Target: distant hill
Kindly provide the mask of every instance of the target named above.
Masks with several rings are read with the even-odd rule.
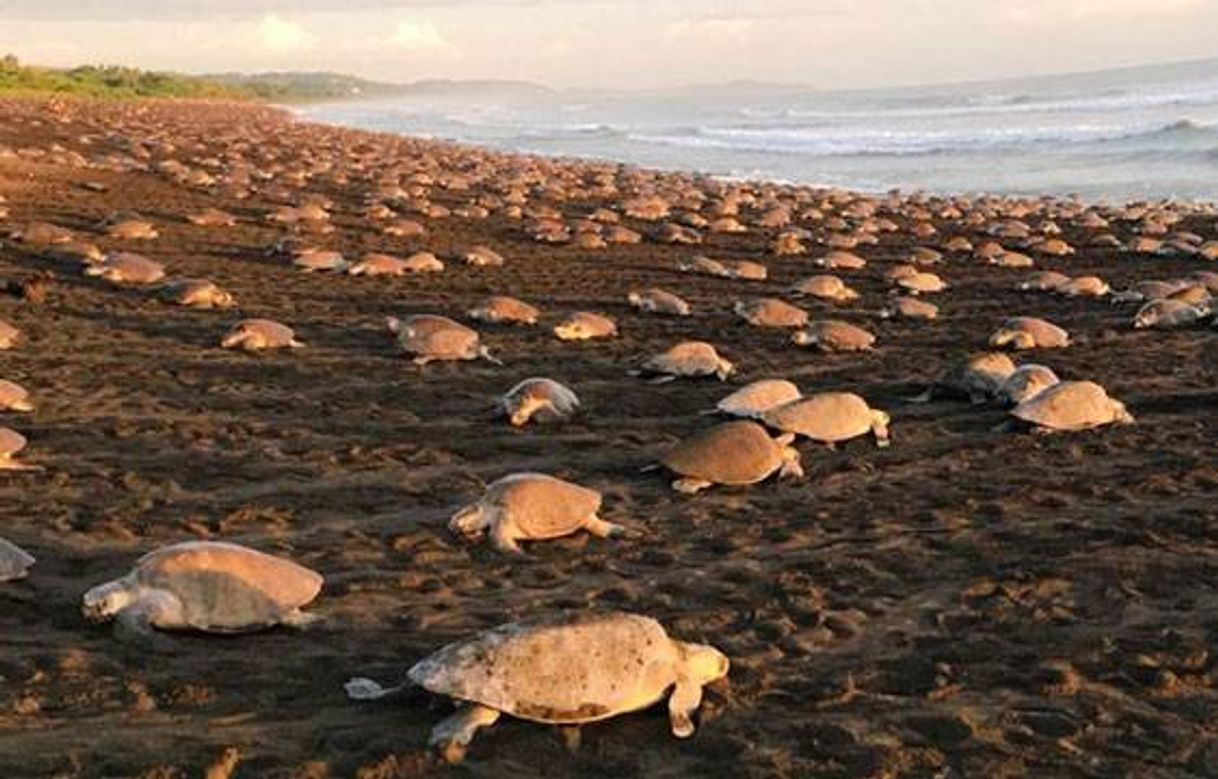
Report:
[[[532,83],[516,81],[478,80],[461,81],[437,79],[423,80],[407,83],[380,82],[347,75],[325,72],[273,72],[249,74],[224,73],[204,75],[204,79],[250,93],[261,99],[279,102],[308,102],[367,99],[400,96],[415,96],[431,98],[483,96],[498,97],[534,97],[551,92],[548,88]]]
[[[403,89],[401,85],[373,81],[353,76],[326,72],[270,72],[253,74],[233,73],[207,74],[199,77],[209,82],[216,83],[259,99],[274,102],[312,102],[332,100],[362,99],[397,94]]]

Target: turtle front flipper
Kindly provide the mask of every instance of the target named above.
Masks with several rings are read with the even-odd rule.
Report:
[[[693,715],[700,705],[702,700],[702,686],[686,678],[679,678],[669,699],[669,710],[672,733],[678,738],[689,738],[694,732]]]
[[[523,556],[524,552],[517,542],[517,532],[512,523],[501,517],[493,525],[490,535],[491,544],[502,553]]]
[[[712,486],[712,482],[702,479],[689,477],[674,480],[671,485],[674,490],[683,494],[694,494],[706,488]]]
[[[153,627],[185,627],[181,618],[180,605],[175,598],[167,593],[149,593],[117,613],[115,620],[114,634],[118,640],[145,650],[157,652],[168,652],[174,648],[174,642],[156,631]]]
[[[436,750],[445,761],[451,763],[460,762],[464,757],[466,749],[480,728],[492,725],[500,718],[500,712],[482,705],[471,704],[460,709],[454,714],[437,724],[433,729],[429,737],[428,746]]]

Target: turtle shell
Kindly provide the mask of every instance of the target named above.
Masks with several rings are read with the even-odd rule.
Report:
[[[1034,317],[1014,317],[1004,321],[1001,329],[1022,331],[1032,336],[1039,348],[1052,348],[1066,346],[1069,342],[1069,335],[1067,331],[1060,327],[1045,320]]]
[[[644,362],[642,367],[645,371],[682,376],[700,376],[715,373],[719,366],[720,357],[712,345],[702,341],[687,341],[678,344],[661,354],[653,356]]]
[[[599,492],[543,474],[533,473],[521,473],[504,477],[489,486],[482,502],[499,507],[507,519],[528,538],[540,540],[569,535],[579,528],[587,518],[595,514],[600,508],[602,497]]]
[[[992,395],[1016,370],[1016,364],[1003,352],[982,352],[971,356],[951,370],[940,380],[940,384],[944,389],[971,394]]]
[[[716,406],[717,410],[728,415],[759,419],[765,411],[801,398],[801,392],[795,384],[786,380],[765,379],[753,382],[723,398]]]
[[[138,585],[167,590],[181,601],[187,624],[198,629],[219,632],[234,632],[262,627],[279,622],[284,615],[311,602],[320,591],[323,581],[321,575],[290,561],[231,543],[199,541],[176,544],[148,553],[137,562],[135,573]]]
[[[552,724],[570,724],[591,722],[648,707],[660,699],[675,680],[681,656],[679,646],[668,637],[663,627],[651,618],[620,612],[574,614],[502,625],[464,641],[449,644],[413,666],[407,674],[412,681],[431,692],[479,704],[528,720]]]
[[[270,348],[285,347],[291,344],[295,337],[294,331],[289,327],[273,320],[259,319],[247,319],[237,323],[230,332],[246,331],[255,333],[264,339],[266,347]]]
[[[1020,367],[1006,378],[997,392],[1004,402],[1016,405],[1028,400],[1047,388],[1055,385],[1061,381],[1054,372],[1046,366],[1037,364],[1027,364]]]
[[[1087,381],[1071,381],[1059,383],[1042,391],[1019,405],[1011,412],[1015,417],[1039,426],[1057,430],[1072,431],[1083,430],[1116,422],[1116,413],[1111,399],[1101,385]]]
[[[477,332],[446,317],[435,315],[416,315],[408,318],[401,323],[399,334],[399,342],[405,351],[412,354],[439,359],[471,359],[477,355],[479,336]]]
[[[506,393],[502,401],[504,409],[510,414],[514,412],[526,398],[536,397],[550,402],[554,408],[554,412],[544,408],[537,411],[534,417],[541,421],[554,420],[556,412],[559,418],[571,415],[577,411],[580,405],[580,400],[574,391],[557,381],[543,377],[535,377],[521,381]]]
[[[831,392],[814,395],[785,405],[767,412],[763,418],[765,423],[775,428],[819,441],[830,443],[844,441],[866,434],[871,431],[873,422],[871,409],[861,397],[852,393]]]
[[[751,421],[733,421],[716,426],[680,443],[663,458],[662,463],[677,474],[727,485],[746,485],[761,482],[781,467],[783,462],[782,449],[761,425]]]
[[[0,456],[11,456],[21,451],[28,443],[26,438],[18,432],[6,427],[0,427]]]
[[[796,306],[776,298],[765,298],[747,303],[740,304],[737,308],[737,313],[751,325],[763,327],[786,328],[795,328],[804,326],[808,320],[807,312]]]
[[[0,582],[22,578],[35,561],[33,557],[22,549],[3,538],[0,538]]]

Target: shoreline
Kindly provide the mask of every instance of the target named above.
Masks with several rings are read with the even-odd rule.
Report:
[[[0,377],[28,388],[37,410],[0,419],[29,440],[16,459],[46,470],[2,475],[3,536],[38,558],[27,579],[0,583],[0,777],[194,777],[237,756],[236,776],[301,779],[453,776],[426,748],[429,730],[452,710],[449,700],[415,691],[387,705],[347,701],[342,683],[355,675],[391,682],[437,648],[514,619],[598,609],[648,614],[681,640],[713,642],[731,661],[730,679],[707,690],[692,739],[673,739],[664,705],[583,726],[579,750],[544,725],[505,717],[470,746],[468,771],[487,775],[748,777],[1215,773],[1211,702],[1218,694],[1211,633],[1218,606],[1209,595],[1218,557],[1214,329],[1206,322],[1171,330],[1134,330],[1135,304],[1015,288],[1035,270],[1101,278],[1115,290],[1218,272],[1205,247],[1218,248],[1218,215],[1211,206],[1094,206],[1058,199],[873,196],[525,156],[307,122],[265,105],[0,102],[0,240],[0,319],[22,331]],[[80,618],[81,594],[125,574],[144,552],[185,540],[228,540],[291,559],[325,575],[311,628],[220,636],[175,631],[168,652],[153,655]],[[641,470],[723,420],[703,413],[749,381],[788,378],[806,395],[850,391],[891,416],[891,446],[880,448],[870,434],[835,445],[796,440],[805,476],[678,494],[668,473]],[[1071,333],[1068,347],[1009,353],[1014,362],[1047,364],[1064,380],[1092,380],[1129,406],[1136,423],[1054,435],[1014,432],[1005,406],[949,396],[910,403],[1013,316],[1043,317]],[[603,518],[639,531],[627,537],[570,536],[527,542],[521,559],[451,534],[448,519],[505,474],[543,471],[601,493]],[[175,278],[210,279],[237,300],[230,310],[177,306],[158,289],[83,274],[89,250],[142,254]],[[414,364],[385,329],[386,317],[438,314],[473,328],[496,359]],[[773,299],[874,335],[874,349],[850,352],[797,348],[791,329],[746,323],[734,303]],[[514,427],[487,414],[508,389],[532,376],[551,376],[579,394],[583,412],[565,422]],[[628,373],[682,341],[706,341],[735,366],[735,375],[655,383]],[[308,270],[309,249],[404,259],[429,252],[441,271],[377,277]],[[248,353],[219,348],[224,333],[242,318],[272,319],[291,327],[304,347]],[[948,289],[917,297],[940,308],[934,321],[888,315],[903,265],[942,277]],[[537,325],[478,322],[467,313],[493,295],[510,295],[539,309]],[[561,342],[552,328],[575,311],[595,311],[617,322],[616,338]],[[627,296],[659,288],[688,302],[688,317],[637,310]],[[833,302],[793,291],[811,277],[834,274],[859,297]],[[989,241],[1033,260],[1035,268],[995,265],[982,256]],[[27,236],[38,222],[69,231],[77,244],[43,244]],[[123,237],[109,227],[139,215],[159,237]],[[858,254],[861,267],[821,268],[832,250]],[[502,266],[471,264],[465,257],[478,245],[499,253]],[[195,223],[210,208],[235,217],[229,226]]]

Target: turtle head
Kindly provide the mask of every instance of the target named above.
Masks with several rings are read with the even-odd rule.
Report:
[[[801,463],[801,456],[798,450],[792,445],[795,438],[794,433],[786,433],[775,439],[775,443],[781,447],[782,462],[779,472],[781,478],[801,478],[805,475]]]
[[[792,337],[792,343],[798,346],[805,346],[814,345],[818,340],[813,334],[802,330],[794,333]]]
[[[889,414],[880,410],[872,410],[872,430],[876,439],[877,445],[881,447],[886,447],[890,444],[888,426],[891,422],[891,418]]]
[[[1136,420],[1121,401],[1112,400],[1113,420],[1119,424],[1131,424]]]
[[[225,308],[230,308],[235,305],[235,301],[233,297],[229,292],[223,290],[219,290],[214,293],[212,302],[216,307]]]
[[[1153,310],[1148,310],[1149,306],[1137,312],[1132,325],[1134,329],[1145,329],[1153,326],[1157,320]]]
[[[518,427],[524,426],[539,409],[552,405],[548,399],[536,394],[528,394],[520,399],[516,407],[511,413],[509,418],[512,425]]]
[[[120,579],[92,588],[85,593],[82,600],[82,612],[85,618],[92,622],[104,622],[111,618],[132,602],[132,593],[124,580]]]
[[[1030,349],[1035,347],[1035,340],[1032,335],[1024,331],[1012,328],[1001,328],[992,335],[990,341],[990,345],[996,347],[1001,347],[1009,345],[1013,346],[1017,349]]]
[[[724,381],[732,375],[735,369],[733,364],[729,361],[723,358],[720,358],[716,368],[716,374],[721,381]]]
[[[558,324],[554,328],[554,332],[557,337],[564,340],[573,340],[586,337],[586,333],[583,327],[578,323],[572,322]]]
[[[252,333],[244,326],[238,326],[231,331],[222,339],[220,344],[222,348],[233,348],[242,345],[251,338]]]
[[[642,296],[637,292],[631,291],[633,292],[628,293],[627,297],[629,304],[637,308],[642,306],[643,300]]]
[[[392,334],[396,335],[400,333],[402,329],[402,322],[396,317],[387,317],[385,321],[388,331]]]
[[[461,509],[450,518],[448,525],[449,530],[454,533],[469,538],[474,538],[484,534],[490,524],[491,516],[480,503],[475,503]]]
[[[730,668],[730,662],[727,656],[715,648],[707,644],[702,644],[678,642],[684,662],[683,675],[691,681],[703,685],[714,682],[727,676]]]

